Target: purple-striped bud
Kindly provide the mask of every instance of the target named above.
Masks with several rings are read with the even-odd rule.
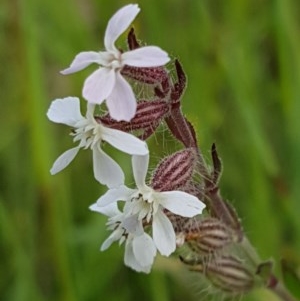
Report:
[[[215,218],[208,217],[204,219],[190,219],[184,226],[185,240],[189,247],[198,255],[209,255],[214,253],[222,249],[237,240],[235,236],[233,231],[226,225],[222,221]]]
[[[184,187],[191,179],[196,162],[197,157],[195,151],[191,148],[174,153],[161,161],[156,169],[153,174],[150,185],[154,190],[159,191],[168,191],[177,190]]]
[[[167,84],[169,81],[169,77],[167,72],[165,68],[161,67],[134,67],[126,65],[125,65],[121,71],[121,74],[137,81],[142,83],[154,85],[159,85],[160,83],[163,87],[163,91],[167,89]]]
[[[96,117],[101,123],[109,127],[127,132],[135,131],[138,130],[147,131],[151,130],[151,135],[163,119],[169,112],[169,104],[162,100],[154,100],[152,101],[142,101],[138,102],[135,116],[131,120],[130,122],[122,121],[117,121],[111,118],[109,114],[100,117]]]
[[[230,293],[243,293],[248,291],[252,289],[254,285],[255,281],[255,277],[254,273],[249,270],[242,261],[232,256],[221,256],[216,261],[209,263],[206,267],[206,275],[213,284],[215,286],[221,290],[226,291]]]
[[[199,272],[203,274],[211,283],[214,287],[224,292],[232,294],[239,294],[244,293],[250,291],[254,287],[255,283],[255,273],[248,268],[246,264],[242,261],[232,256],[219,256],[208,262],[200,261],[188,260],[181,258],[182,261],[190,266],[190,270]]]

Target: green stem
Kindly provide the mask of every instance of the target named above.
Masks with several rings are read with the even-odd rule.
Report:
[[[275,286],[272,286],[268,287],[272,292],[278,296],[281,300],[286,301],[299,301],[290,294],[282,283],[283,282],[277,281]],[[278,280],[275,277],[273,278],[276,280]]]

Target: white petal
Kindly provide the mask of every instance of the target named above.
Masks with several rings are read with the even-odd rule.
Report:
[[[159,199],[159,203],[165,208],[178,215],[186,217],[192,217],[198,214],[201,214],[204,208],[205,208],[205,204],[202,202],[196,197],[185,192],[179,191],[170,191],[168,192],[163,192],[157,193],[157,195]]]
[[[92,120],[94,123],[94,114],[96,106],[95,104],[87,103],[86,118],[87,119],[90,121]]]
[[[88,102],[97,104],[101,104],[111,93],[114,87],[115,83],[115,79],[116,75],[114,70],[109,68],[101,67],[90,75],[84,82],[83,92],[83,96]]]
[[[106,49],[109,50],[115,50],[115,48],[114,44],[117,39],[129,26],[135,18],[138,13],[139,13],[140,9],[137,4],[129,4],[118,10],[111,18],[108,23],[105,34],[104,43]]]
[[[132,240],[129,240],[129,238],[126,242],[125,249],[124,261],[125,265],[129,267],[138,272],[142,272],[149,273],[151,269],[151,265],[149,266],[141,266],[140,264],[135,257],[133,250]]]
[[[176,238],[174,230],[172,225],[170,221],[162,211],[158,210],[156,214],[153,217],[153,239],[157,248],[162,255],[168,256],[173,252],[175,251],[176,245]]]
[[[171,60],[170,59],[167,53],[160,48],[155,46],[146,46],[129,51],[122,54],[122,60],[124,64],[137,67],[153,67],[162,66],[169,62]]]
[[[102,135],[102,139],[121,151],[131,155],[144,155],[148,154],[149,151],[146,142],[142,141],[131,134],[118,130],[104,127],[103,130]]]
[[[138,236],[133,239],[133,250],[135,257],[140,264],[140,265],[145,266],[150,266],[153,264],[154,258],[156,254],[156,248],[152,238],[147,234],[145,233],[142,235]]]
[[[145,182],[146,177],[148,169],[149,159],[149,154],[142,156],[133,155],[132,158],[132,165],[135,182],[138,188],[142,188],[146,185]]]
[[[111,235],[105,240],[101,246],[100,250],[103,251],[109,248],[113,242],[114,242],[120,239],[122,235],[123,231],[120,229],[118,228],[114,231],[113,231]]]
[[[121,214],[121,212],[118,208],[117,203],[113,203],[106,206],[99,206],[98,203],[95,203],[90,206],[89,207],[90,210],[96,212],[103,214],[109,217],[113,217],[119,214]]]
[[[142,221],[138,219],[138,215],[136,214],[137,215],[130,216],[124,219],[121,224],[123,228],[127,230],[127,232],[128,232],[136,236],[142,235],[144,232],[143,226],[142,225]]]
[[[61,74],[65,75],[73,73],[81,70],[85,68],[89,65],[93,63],[98,63],[99,59],[99,52],[89,51],[87,52],[82,52],[77,55],[76,56],[72,62],[69,68],[67,68],[60,72]]]
[[[123,185],[122,185],[119,187],[110,189],[102,196],[98,199],[97,203],[99,207],[104,207],[108,205],[116,202],[120,200],[124,201],[128,201],[130,200],[132,195],[135,191],[135,190],[129,188]]]
[[[78,98],[76,97],[68,97],[61,99],[57,99],[53,101],[52,102],[49,108],[47,113],[47,117],[52,121],[56,123],[59,123],[68,125],[72,127],[80,120],[84,118],[81,114],[80,109],[80,102]]]
[[[136,112],[137,102],[136,104],[136,99],[131,87],[119,72],[116,72],[116,78],[114,87],[107,99],[106,103],[110,114],[112,118],[118,121],[124,120],[129,122],[133,118]]]
[[[118,187],[124,183],[124,175],[122,170],[118,164],[110,157],[104,152],[102,150],[100,147],[94,147],[93,150],[93,163],[94,175],[97,181],[98,181],[102,184],[106,185],[110,188],[114,187]]]
[[[75,157],[77,154],[80,148],[79,147],[75,147],[75,148],[70,149],[65,152],[57,158],[52,167],[50,171],[51,174],[53,175],[59,172],[68,166]]]

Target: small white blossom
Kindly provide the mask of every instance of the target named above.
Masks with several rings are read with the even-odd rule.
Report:
[[[185,217],[191,217],[201,214],[206,205],[193,195],[180,191],[167,191],[159,192],[154,190],[145,184],[145,180],[148,167],[149,155],[143,156],[132,156],[133,171],[137,189],[131,189],[123,185],[109,190],[103,196],[98,199],[97,204],[100,207],[115,203],[120,200],[126,202],[123,210],[124,218],[136,218],[136,223],[140,222],[147,225],[152,225],[152,234],[154,243],[156,247],[162,255],[168,256],[176,249],[176,236],[172,224],[164,212],[165,208],[166,209],[177,215]]]
[[[155,67],[164,65],[170,60],[166,52],[155,46],[149,46],[143,47],[126,52],[122,52],[115,47],[115,42],[118,38],[129,26],[138,14],[140,10],[137,4],[129,4],[116,12],[108,23],[106,30],[104,39],[105,51],[96,52],[92,51],[82,52],[77,55],[69,67],[61,72],[63,74],[70,74],[81,70],[93,63],[103,66],[90,75],[85,81],[83,89],[83,96],[89,103],[100,104],[106,99],[106,103],[111,117],[118,121],[123,120],[130,121],[135,114],[136,110],[136,102],[134,94],[131,87],[120,73],[122,68],[126,65],[137,67]]]
[[[54,163],[50,171],[52,174],[56,174],[69,165],[81,148],[85,149],[92,148],[93,156],[93,163],[94,175],[97,181],[110,187],[118,186],[124,182],[124,175],[122,170],[116,162],[102,150],[101,145],[103,140],[120,150],[131,155],[136,154],[148,154],[147,144],[130,134],[114,129],[106,127],[96,121],[93,115],[95,105],[88,105],[86,117],[82,117],[80,110],[80,102],[78,98],[74,97],[68,97],[63,99],[57,99],[52,102],[47,113],[48,118],[53,122],[65,124],[70,126],[74,129],[71,134],[74,142],[79,142],[78,146],[68,150],[61,155]]]
[[[156,248],[151,237],[143,231],[142,224],[134,217],[126,219],[123,213],[117,208],[117,202],[104,207],[100,207],[94,204],[89,207],[93,211],[104,214],[109,217],[108,224],[108,229],[113,231],[111,235],[104,241],[101,247],[101,251],[103,251],[110,247],[113,242],[118,241],[121,245],[125,240],[125,250],[124,261],[125,265],[139,272],[149,273],[151,269],[156,253]]]

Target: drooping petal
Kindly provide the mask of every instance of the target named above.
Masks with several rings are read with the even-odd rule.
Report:
[[[113,217],[119,214],[121,214],[121,212],[118,208],[116,201],[115,203],[112,203],[106,206],[99,206],[98,203],[95,203],[90,206],[89,207],[90,210],[96,212],[103,214],[109,217]]]
[[[142,156],[133,155],[132,158],[132,163],[133,173],[136,185],[138,188],[142,188],[146,186],[145,181],[147,173],[149,161],[149,154]]]
[[[101,104],[111,93],[114,87],[116,78],[115,71],[112,69],[103,67],[98,69],[94,72],[85,80],[83,90],[83,96],[88,102],[97,104]]]
[[[158,193],[159,201],[160,204],[165,208],[178,215],[186,217],[192,217],[198,214],[201,214],[204,208],[205,208],[205,204],[202,202],[196,197],[192,195],[185,192],[179,191],[169,191],[167,192],[162,192]]]
[[[116,78],[114,87],[107,99],[106,103],[110,114],[112,118],[118,121],[124,120],[129,122],[133,118],[136,112],[137,102],[136,104],[136,99],[131,87],[119,72],[116,72]]]
[[[59,172],[68,166],[73,160],[77,154],[80,148],[79,147],[75,147],[75,148],[70,149],[65,152],[57,158],[52,167],[50,171],[51,175],[53,175]]]
[[[120,200],[123,201],[128,201],[130,200],[132,195],[135,191],[135,190],[129,188],[124,185],[118,186],[120,187],[110,189],[102,196],[97,200],[97,203],[98,207],[106,207],[107,205],[115,203]]]
[[[122,229],[118,228],[116,230],[112,232],[112,233],[102,244],[100,250],[103,251],[109,248],[113,242],[114,242],[120,239],[122,235],[123,232]]]
[[[103,130],[102,135],[102,139],[121,151],[131,155],[146,155],[149,151],[146,142],[143,141],[139,139],[131,134],[118,130],[105,127]]]
[[[138,272],[142,272],[149,273],[151,269],[151,265],[149,266],[144,266],[140,265],[140,264],[135,257],[134,251],[133,250],[132,239],[127,239],[125,247],[125,251],[124,260],[125,265],[129,267]]]
[[[85,68],[89,65],[93,63],[99,63],[99,53],[97,52],[92,51],[88,51],[86,52],[81,52],[77,55],[76,56],[69,67],[65,69],[60,72],[61,74],[65,75],[69,74],[74,73],[81,70]]]
[[[156,46],[147,46],[139,48],[126,52],[125,51],[122,55],[122,60],[124,64],[137,67],[153,67],[162,66],[169,62],[171,60],[170,59],[167,53],[160,48]]]
[[[61,99],[57,99],[53,101],[52,102],[49,108],[47,113],[47,117],[52,121],[56,123],[59,123],[68,125],[72,127],[80,120],[84,118],[81,114],[80,109],[80,102],[78,98],[76,97],[68,97]]]
[[[144,232],[142,221],[138,219],[138,215],[136,214],[125,218],[122,222],[122,227],[127,230],[127,231],[135,236],[139,236],[143,234]]]
[[[99,147],[95,146],[93,149],[93,163],[94,175],[97,181],[98,181],[102,184],[106,185],[110,188],[117,187],[123,184],[124,182],[124,175],[122,170],[118,164],[110,157]]]
[[[106,49],[111,51],[116,49],[114,45],[114,44],[117,39],[129,26],[135,18],[138,13],[139,13],[140,9],[137,4],[129,4],[118,10],[111,18],[108,23],[105,33],[104,44]]]
[[[133,252],[138,262],[143,266],[152,266],[156,253],[156,248],[152,238],[147,234],[145,233],[142,235],[138,236],[134,238],[132,243],[133,245]]]
[[[174,230],[172,225],[170,221],[162,211],[158,210],[156,214],[153,217],[153,239],[157,248],[162,255],[168,256],[173,252],[175,251],[176,245],[176,238]]]

